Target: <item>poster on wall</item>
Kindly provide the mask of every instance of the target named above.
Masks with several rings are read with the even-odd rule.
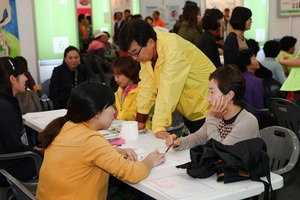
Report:
[[[1,0],[0,3],[0,16],[1,14],[0,21],[0,57],[7,56],[13,57],[21,55],[20,54],[20,45],[19,38],[18,25],[17,18],[16,5],[15,0]]]
[[[77,8],[77,15],[82,14],[86,15],[90,15],[91,17],[91,0],[77,0],[76,6]]]
[[[298,0],[279,0],[279,16],[282,17],[299,16],[300,16],[300,1]]]

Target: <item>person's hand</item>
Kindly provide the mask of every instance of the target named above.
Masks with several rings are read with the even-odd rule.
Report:
[[[219,117],[224,116],[227,112],[228,104],[228,100],[223,96],[222,96],[218,98],[213,101],[211,107],[208,112],[208,115],[213,116],[218,118]]]
[[[32,148],[38,151],[40,155],[43,155],[44,153],[44,148],[38,147],[39,146],[35,146]]]
[[[170,135],[166,140],[165,143],[168,148],[171,144],[173,147],[178,147],[180,145],[181,141],[175,134]]]
[[[147,155],[146,158],[141,162],[144,162],[146,166],[152,168],[156,166],[157,166],[165,161],[165,154],[163,153],[159,153],[159,151],[157,150]]]
[[[145,123],[140,123],[139,121],[138,126],[138,130],[144,130],[145,128]]]
[[[118,148],[115,149],[119,152],[119,153],[123,155],[124,158],[134,161],[138,161],[138,159],[137,155],[133,149],[129,148],[122,149]]]
[[[33,87],[33,89],[37,92],[38,92],[42,90],[42,86],[38,84],[35,84]]]
[[[283,56],[279,59],[279,63],[284,65],[284,61],[287,60],[288,60],[288,56]]]
[[[155,135],[157,138],[166,139],[171,135],[169,132],[165,131],[158,131],[160,132],[156,132]]]

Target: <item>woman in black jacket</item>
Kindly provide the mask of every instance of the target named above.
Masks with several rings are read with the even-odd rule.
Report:
[[[28,141],[22,118],[21,111],[18,102],[17,98],[15,96],[19,93],[25,92],[27,77],[26,79],[25,72],[26,70],[24,64],[17,59],[12,58],[8,57],[2,57],[0,60],[0,130],[0,154],[12,153],[19,152],[29,151],[33,151],[37,153],[43,151],[43,149],[38,147],[32,148],[28,146]],[[5,170],[16,178],[22,181],[28,181],[32,179],[36,174],[35,165],[32,159],[22,159],[6,161],[1,161],[0,168],[4,168]],[[9,186],[4,176],[0,175],[0,187]]]

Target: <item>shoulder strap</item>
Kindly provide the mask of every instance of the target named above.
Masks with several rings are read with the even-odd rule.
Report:
[[[264,200],[268,200],[269,198],[269,191],[271,191],[271,193],[270,200],[277,200],[276,195],[276,194],[273,190],[271,183],[270,174],[269,159],[269,155],[268,157],[267,153],[262,150],[261,151],[261,156],[262,162],[264,169],[267,180],[268,181],[265,181],[261,179],[255,174],[250,173],[250,176],[251,180],[262,182],[264,185]]]

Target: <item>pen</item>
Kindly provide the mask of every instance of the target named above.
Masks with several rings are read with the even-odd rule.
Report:
[[[173,145],[174,141],[173,142],[173,143],[169,145],[170,146],[166,149],[165,154],[168,152],[172,145]],[[177,138],[176,136],[174,140],[178,139]]]

